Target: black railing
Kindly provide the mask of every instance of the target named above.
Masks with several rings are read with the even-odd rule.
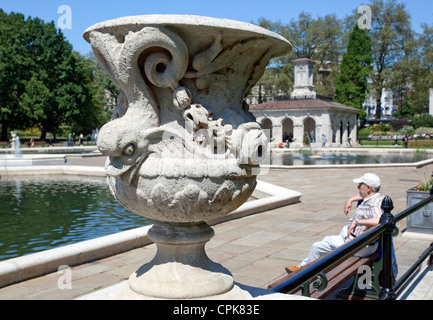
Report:
[[[404,275],[400,277],[398,281],[394,284],[393,288],[397,295],[398,295],[404,290],[405,286],[416,272],[424,261],[430,256],[429,264],[431,269],[433,265],[433,243],[424,252],[419,258],[409,269]],[[427,198],[419,202],[407,209],[401,212],[395,216],[395,221],[398,222],[402,220],[418,210],[426,206],[433,201],[433,187],[430,192],[430,197]]]
[[[430,197],[401,212],[394,217],[391,213],[393,206],[392,200],[388,196],[383,200],[382,205],[383,213],[380,220],[379,225],[330,253],[306,268],[301,270],[287,280],[271,289],[274,291],[282,293],[290,293],[299,288],[304,288],[315,278],[319,279],[313,284],[315,288],[325,289],[326,279],[323,279],[323,272],[328,269],[347,259],[379,237],[381,238],[382,250],[382,278],[379,299],[384,300],[393,300],[401,293],[405,286],[424,261],[430,256],[430,264],[433,264],[433,244],[429,247],[409,270],[396,282],[394,280],[392,266],[392,237],[396,229],[396,223],[433,201],[433,194]],[[309,290],[306,290],[303,295],[309,296]]]

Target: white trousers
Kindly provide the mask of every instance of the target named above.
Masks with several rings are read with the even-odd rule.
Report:
[[[354,238],[351,236],[347,239],[347,233],[348,227],[346,224],[341,230],[340,235],[329,236],[325,237],[322,241],[316,242],[313,244],[307,257],[301,262],[300,266],[303,267],[314,261],[324,255],[336,249],[344,244],[348,241],[352,240]],[[367,246],[358,252],[355,256],[362,257],[366,257],[372,254],[376,251],[378,246],[377,240],[375,243]]]
[[[342,228],[342,229],[339,235],[327,236],[321,241],[317,242],[313,244],[307,257],[301,262],[300,266],[303,267],[308,264],[314,261],[324,255],[330,252],[343,245],[346,241],[347,231],[347,225]],[[353,237],[347,239],[348,241]]]

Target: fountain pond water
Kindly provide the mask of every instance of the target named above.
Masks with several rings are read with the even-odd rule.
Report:
[[[408,152],[401,153],[400,150],[387,150],[387,152],[374,151],[367,151],[363,150],[357,151],[348,149],[348,150],[331,151],[323,150],[318,151],[302,150],[268,153],[267,158],[264,163],[272,165],[294,166],[317,165],[341,165],[382,164],[413,163],[429,159],[431,156],[425,151],[413,150],[403,150]]]
[[[0,180],[0,233],[0,261],[91,239],[147,225],[151,223],[147,218],[139,217],[120,206],[107,189],[105,179],[96,177],[91,178],[70,176],[54,175],[55,176],[17,177],[11,177]]]

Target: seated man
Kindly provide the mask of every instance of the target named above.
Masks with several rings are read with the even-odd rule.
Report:
[[[344,207],[344,211],[346,215],[350,212],[352,202],[359,201],[363,201],[357,208],[353,216],[342,229],[339,235],[325,237],[322,241],[314,243],[306,259],[298,266],[290,266],[286,267],[286,271],[290,273],[309,264],[329,252],[330,252],[363,233],[368,228],[378,225],[382,212],[381,205],[385,195],[379,194],[380,186],[380,179],[377,175],[370,173],[366,173],[361,177],[352,181],[358,184],[359,195],[353,197],[348,199]]]

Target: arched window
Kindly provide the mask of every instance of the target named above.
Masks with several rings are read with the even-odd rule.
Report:
[[[286,142],[285,141],[293,139],[294,130],[294,126],[293,121],[289,118],[285,118],[282,123],[282,132],[283,134],[282,141]]]
[[[266,135],[268,139],[268,140],[272,138],[272,121],[270,119],[266,118],[264,118],[261,122]]]
[[[305,119],[304,124],[304,134],[307,133],[308,133],[311,143],[315,143],[316,141],[316,124],[315,120],[310,117],[309,117]]]

